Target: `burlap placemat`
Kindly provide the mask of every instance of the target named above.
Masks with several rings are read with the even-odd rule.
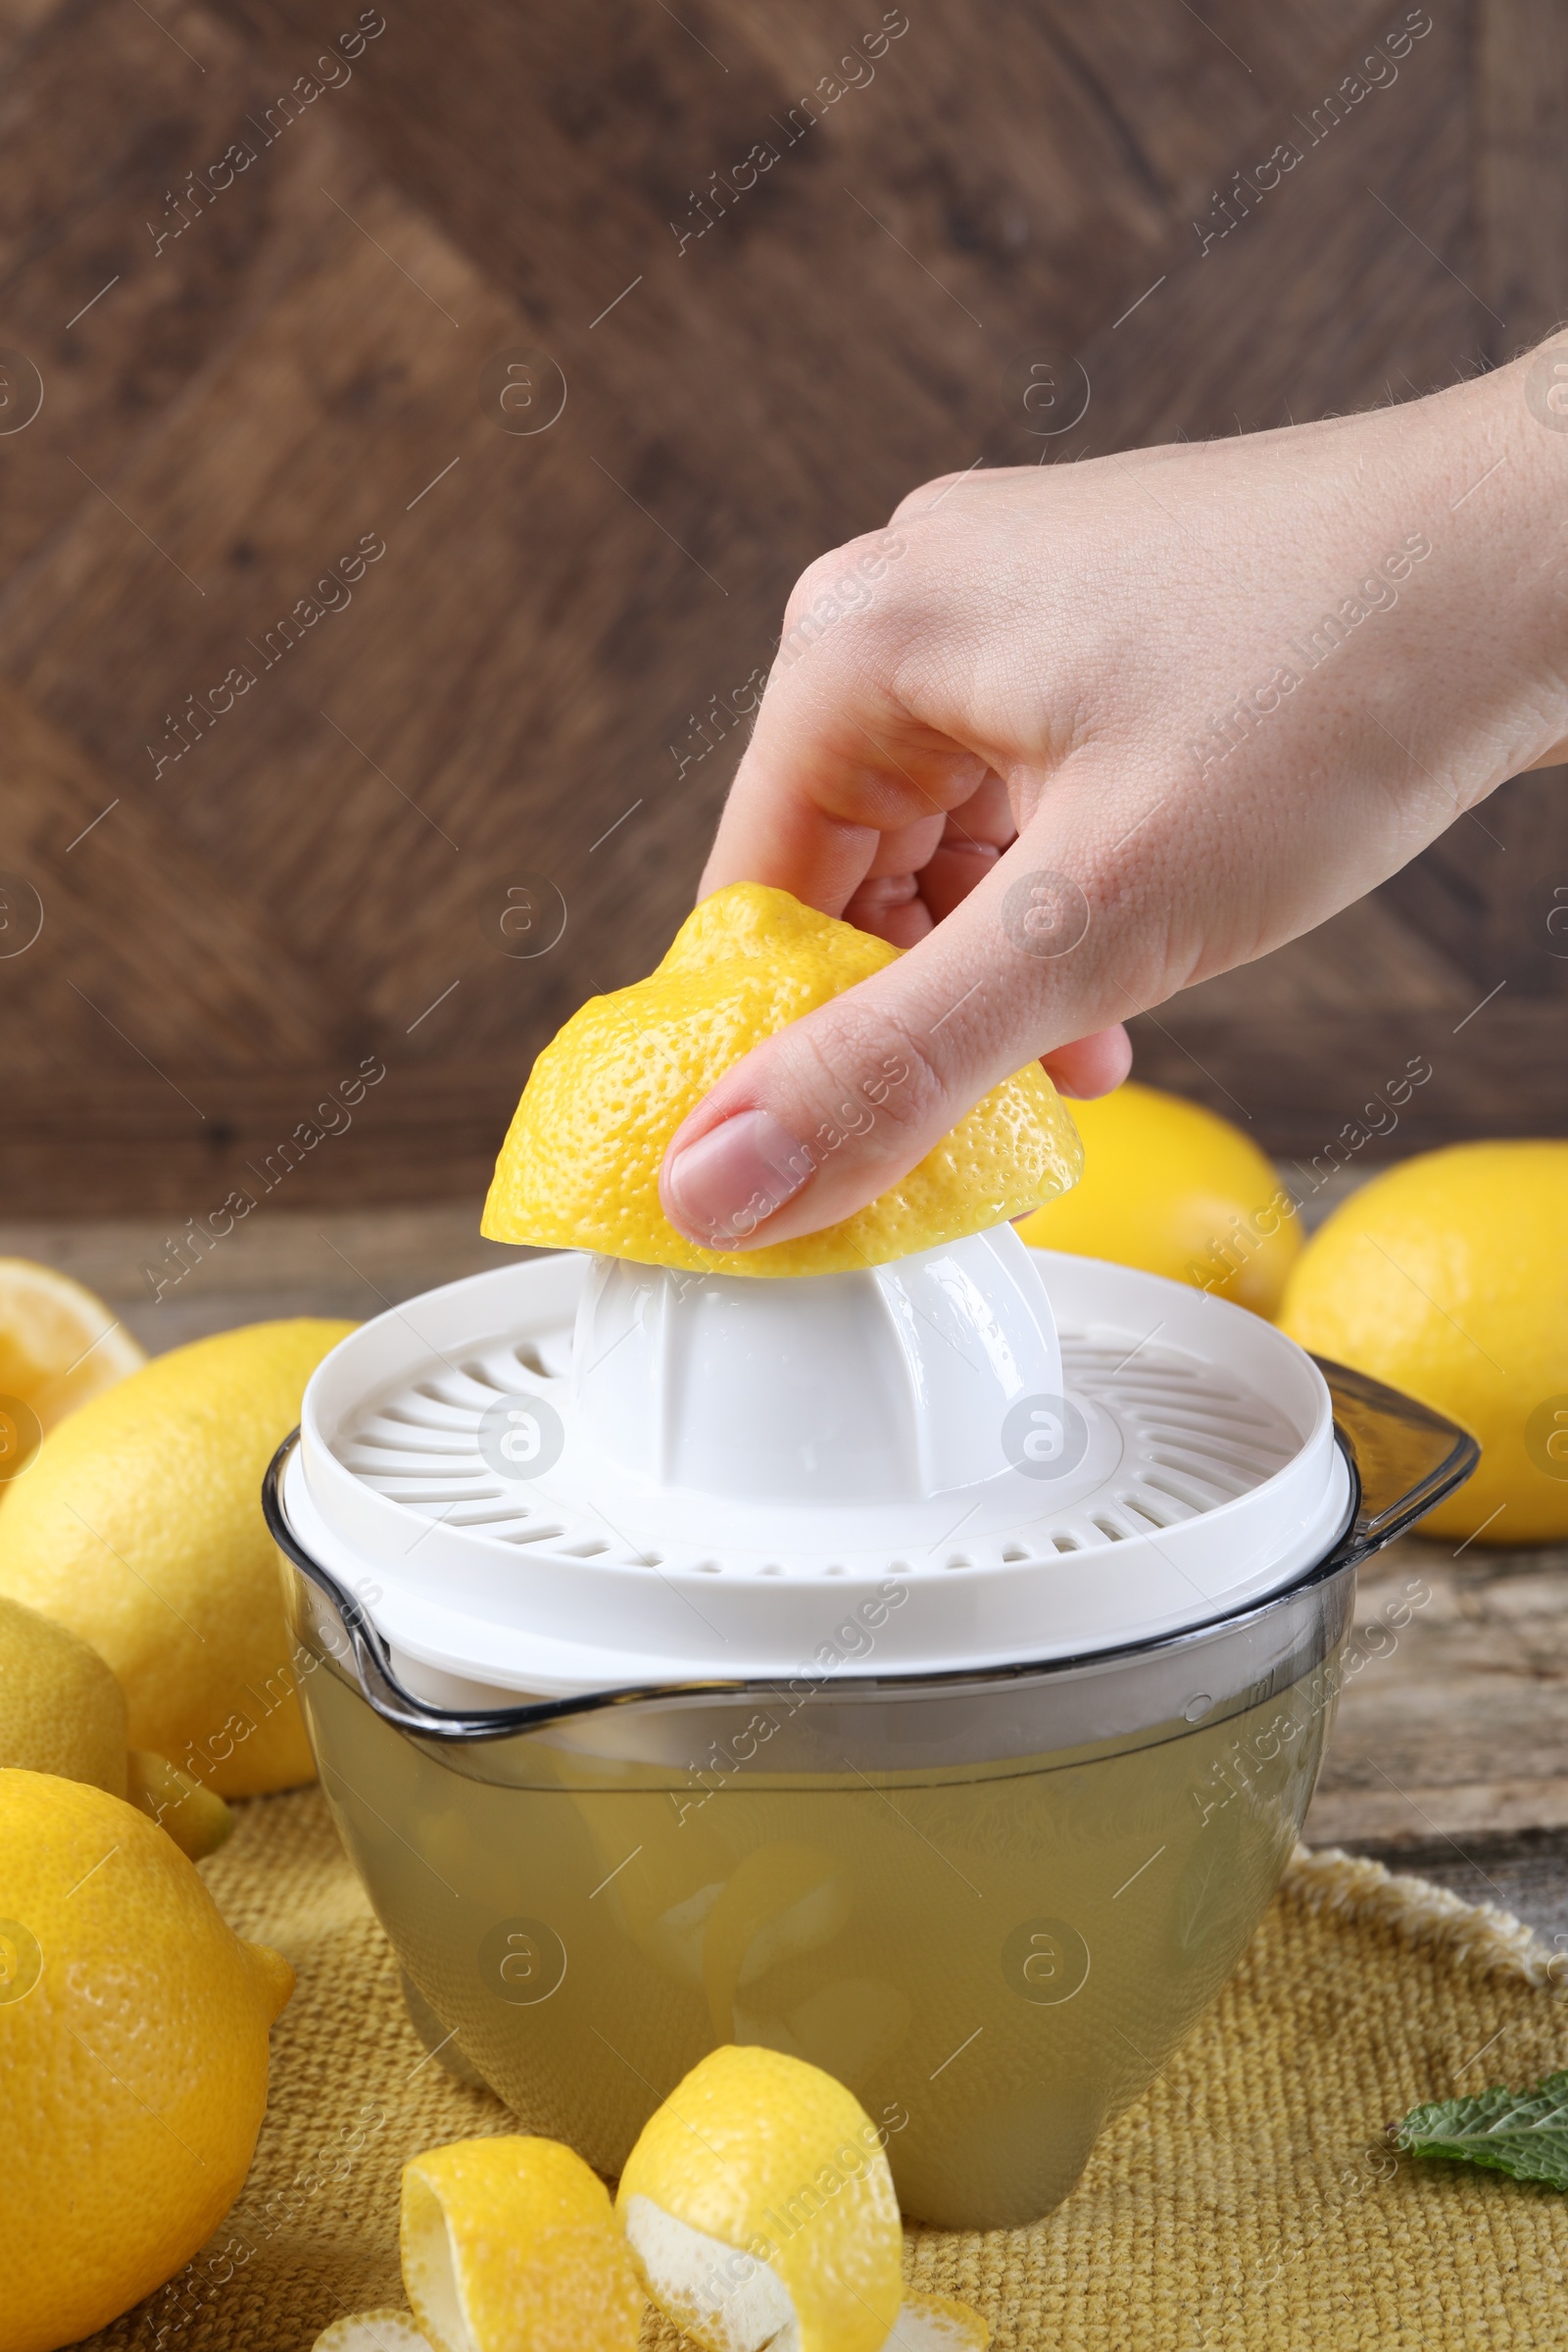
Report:
[[[1434,2347],[1568,2347],[1568,2197],[1496,2175],[1402,2159],[1387,2178],[1381,2128],[1419,2100],[1480,2089],[1493,2078],[1520,2085],[1568,2061],[1568,2014],[1538,1940],[1514,1920],[1337,1853],[1299,1854],[1235,1979],[1149,2093],[1102,2138],[1077,2190],[1052,2218],[1028,2230],[969,2234],[910,2230],[907,2262],[912,2281],[964,2295],[986,2314],[1003,2352],[1434,2352]],[[342,2312],[402,2299],[395,2247],[400,2165],[409,2154],[452,2138],[512,2128],[498,2100],[456,2082],[426,2055],[403,2013],[395,1961],[342,1851],[318,1790],[251,1802],[228,1848],[203,1868],[234,1928],[282,1949],[298,1971],[298,1990],[272,2033],[271,2100],[245,2193],[209,2247],[170,2287],[89,2341],[109,2352],[307,2352],[318,2330]],[[651,2318],[644,2344],[671,2347],[681,2340]]]

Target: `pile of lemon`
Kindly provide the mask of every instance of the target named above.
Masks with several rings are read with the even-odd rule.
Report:
[[[1200,1106],[1130,1082],[1105,1100],[1073,1105],[1085,1152],[1084,1175],[1076,1190],[1026,1218],[1019,1229],[1032,1245],[1111,1258],[1179,1279],[1271,1317],[1314,1354],[1367,1373],[1456,1421],[1481,1443],[1481,1463],[1471,1478],[1421,1523],[1425,1536],[1533,1545],[1568,1540],[1568,1144],[1544,1140],[1462,1144],[1409,1157],[1350,1189],[1308,1240],[1302,1226],[1318,1179],[1276,1166],[1235,1126]]]
[[[99,1298],[46,1267],[0,1259],[0,2137],[10,2165],[0,2223],[0,2352],[51,2352],[105,2324],[170,2278],[198,2250],[243,2186],[267,2099],[269,2029],[293,1987],[287,1961],[230,1932],[194,1866],[233,1826],[225,1800],[314,1778],[272,1545],[260,1509],[260,1480],[270,1454],[297,1420],[305,1378],[347,1324],[275,1322],[198,1343],[149,1363]]]

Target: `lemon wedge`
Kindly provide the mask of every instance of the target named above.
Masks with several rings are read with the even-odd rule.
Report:
[[[776,2341],[790,2352],[882,2352],[902,2306],[902,2233],[896,2194],[876,2129],[849,2091],[819,2069],[767,2048],[725,2045],[700,2062],[650,2119],[626,2162],[616,2207],[649,2294],[664,2314],[709,2352],[760,2352]]]
[[[850,925],[818,913],[780,890],[744,882],[717,891],[692,912],[653,976],[582,1006],[537,1058],[498,1160],[482,1222],[483,1234],[497,1241],[579,1249],[665,1267],[762,1276],[844,1271],[882,1263],[1016,1217],[1071,1186],[1082,1157],[1072,1121],[1038,1061],[997,1086],[911,1171],[865,1208],[826,1230],[744,1251],[713,1251],[693,1245],[668,1223],[658,1196],[658,1175],[665,1149],[681,1121],[730,1065],[760,1041],[895,960],[898,951]],[[842,1117],[859,1132],[902,1079],[897,1068],[877,1067]]]
[[[414,2158],[403,2168],[401,2249],[404,2285],[418,2328],[436,2352],[636,2352],[645,2301],[604,2185],[581,2158],[558,2141],[509,2134],[455,2142]]]

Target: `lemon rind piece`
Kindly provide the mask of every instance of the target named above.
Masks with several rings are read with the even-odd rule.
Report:
[[[799,2333],[795,2305],[785,2281],[769,2266],[678,2219],[648,2197],[634,2194],[626,2200],[621,2222],[648,2293],[667,2319],[709,2352],[797,2352]]]
[[[330,2324],[316,2340],[311,2352],[435,2352],[409,2311],[391,2307],[382,2307],[341,2317]]]

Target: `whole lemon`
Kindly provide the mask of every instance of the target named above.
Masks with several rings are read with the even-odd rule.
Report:
[[[103,1790],[48,1775],[3,1769],[0,1783],[0,2141],[7,2153],[7,2184],[0,2208],[0,2352],[56,2352],[107,2323],[170,2278],[203,2243],[242,2186],[267,2100],[268,2029],[292,1990],[292,1970],[275,1952],[240,1940],[223,1922],[196,1869],[145,1816]]]
[[[168,1758],[227,1796],[259,1793],[311,1779],[314,1767],[300,1715],[280,1595],[277,1554],[263,1519],[259,1491],[268,1460],[298,1418],[305,1382],[316,1365],[352,1324],[304,1318],[251,1326],[172,1350],[78,1408],[46,1436],[29,1470],[10,1484],[0,1514],[0,1591],[57,1620],[87,1641],[112,1667],[126,1696],[130,1744]]]
[[[0,1595],[0,1768],[18,1768],[83,1782],[131,1801],[166,1829],[191,1860],[213,1852],[231,1832],[234,1820],[220,1796],[157,1754],[126,1749],[126,1703],[119,1682],[97,1651],[64,1626],[14,1599]]]
[[[1135,1266],[1206,1289],[1265,1316],[1274,1314],[1302,1239],[1293,1199],[1269,1157],[1236,1126],[1204,1107],[1131,1080],[1103,1099],[1073,1102],[1072,1113],[1084,1146],[1084,1171],[1076,1189],[1022,1219],[1018,1230],[1028,1244]]]
[[[91,1645],[64,1626],[11,1598],[0,1596],[0,1768],[19,1768],[90,1784],[122,1798],[127,1794],[125,1699],[115,1675]]]
[[[880,1263],[1002,1223],[1074,1183],[1082,1156],[1071,1119],[1038,1061],[999,1084],[906,1175],[860,1211],[822,1231],[742,1251],[698,1249],[667,1223],[657,1181],[663,1152],[680,1122],[730,1065],[762,1040],[897,959],[898,950],[773,888],[744,882],[715,891],[689,915],[654,975],[582,1006],[537,1058],[498,1159],[481,1230],[496,1241],[588,1250],[644,1263],[760,1277],[843,1271]],[[834,1117],[804,1142],[817,1165],[852,1135],[866,1132],[912,1072],[896,1054],[862,1072]]]
[[[1568,1143],[1501,1142],[1459,1145],[1408,1159],[1356,1191],[1316,1233],[1292,1274],[1279,1321],[1299,1344],[1403,1390],[1470,1430],[1483,1448],[1480,1466],[1469,1482],[1422,1522],[1422,1533],[1468,1539],[1484,1530],[1493,1544],[1538,1544],[1568,1538]]]

